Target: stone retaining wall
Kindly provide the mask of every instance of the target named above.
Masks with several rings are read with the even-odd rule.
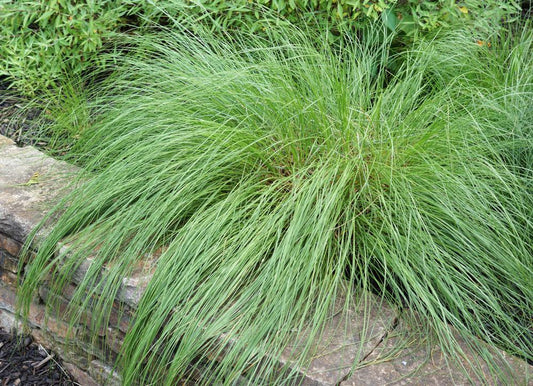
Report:
[[[449,368],[441,352],[419,334],[424,329],[413,329],[413,322],[408,326],[401,319],[397,311],[380,302],[377,297],[369,295],[370,303],[366,305],[367,314],[364,318],[363,306],[350,309],[331,318],[321,342],[317,342],[317,356],[312,359],[310,367],[301,373],[300,380],[303,385],[377,385],[393,383],[428,385],[464,384],[469,383],[467,376],[457,368]],[[0,326],[8,330],[20,327],[15,317],[15,287],[19,267],[18,258],[21,247],[29,233],[44,217],[48,211],[62,196],[77,169],[67,164],[47,157],[32,147],[20,148],[7,138],[0,135]],[[151,275],[140,270],[134,277],[124,278],[122,287],[116,300],[117,308],[113,316],[118,327],[106,333],[114,338],[105,340],[108,349],[105,354],[94,346],[83,342],[86,331],[85,325],[75,326],[72,332],[76,339],[66,340],[68,327],[61,317],[45,314],[45,304],[51,300],[48,288],[43,286],[31,307],[29,324],[35,340],[57,352],[62,358],[68,371],[83,385],[120,384],[120,376],[112,370],[112,359],[119,350],[131,316]],[[529,377],[533,372],[530,366],[516,358],[508,357],[510,365],[509,376],[514,384],[533,384]],[[69,295],[92,263],[89,257],[73,277],[62,298],[58,299],[61,310],[68,302]],[[295,341],[280,360],[280,367],[291,363],[290,352],[298,345]],[[468,350],[465,342],[459,341],[463,343],[468,354],[463,364],[479,359]],[[482,368],[488,383],[496,383],[486,366]],[[405,341],[425,342],[405,348]],[[350,372],[354,360],[360,364],[356,371]],[[393,360],[383,361],[391,352],[395,353]],[[346,320],[351,322],[347,327]]]

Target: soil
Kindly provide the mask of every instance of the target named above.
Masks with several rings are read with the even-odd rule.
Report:
[[[60,359],[50,351],[33,342],[30,336],[15,336],[0,329],[0,386],[14,386],[18,385],[22,386],[61,385],[77,385],[68,373],[62,366]]]
[[[24,108],[23,99],[7,89],[6,84],[0,80],[0,135],[3,135],[15,141],[19,147],[27,145],[40,146],[47,145],[38,141],[36,131],[36,122],[40,114],[39,109],[32,109]]]

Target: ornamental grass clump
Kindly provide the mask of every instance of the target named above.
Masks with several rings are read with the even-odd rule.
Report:
[[[85,128],[74,149],[85,171],[57,222],[28,265],[20,289],[22,311],[28,312],[31,297],[46,279],[54,292],[60,294],[80,264],[90,255],[93,262],[73,295],[69,315],[73,325],[91,308],[94,335],[110,324],[110,310],[123,280],[150,252],[158,255],[153,276],[139,304],[117,363],[125,384],[171,384],[192,374],[201,363],[206,382],[230,384],[244,376],[254,383],[293,382],[291,369],[277,366],[280,355],[292,342],[304,340],[293,364],[304,368],[331,312],[365,302],[372,291],[395,308],[424,321],[450,358],[461,354],[451,325],[490,361],[492,355],[475,343],[474,336],[522,357],[532,360],[532,239],[531,152],[525,146],[531,139],[531,103],[532,90],[531,33],[526,33],[513,45],[494,41],[490,49],[462,33],[441,37],[398,56],[390,53],[390,39],[376,28],[334,49],[307,33],[285,30],[268,40],[246,35],[226,41],[184,30],[134,38],[136,48],[119,61],[106,87],[92,97],[93,124]],[[70,246],[56,252],[59,240]]]

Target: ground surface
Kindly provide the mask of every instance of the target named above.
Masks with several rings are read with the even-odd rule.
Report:
[[[19,145],[45,145],[45,143],[39,144],[36,138],[35,127],[35,121],[39,115],[39,111],[35,109],[24,109],[22,99],[7,89],[6,84],[0,81],[0,134],[12,139]]]
[[[63,369],[59,360],[53,353],[32,342],[31,337],[19,336],[14,336],[0,329],[0,385],[4,386],[11,385],[31,386],[50,385],[77,385],[71,378],[69,374]]]

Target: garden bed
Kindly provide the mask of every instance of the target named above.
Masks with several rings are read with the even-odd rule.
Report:
[[[67,370],[63,367],[60,359],[53,353],[41,346],[33,342],[31,336],[17,336],[0,330],[0,377],[3,386],[30,385],[34,386],[55,385],[68,386],[77,384],[72,379]]]
[[[0,134],[12,139],[19,146],[27,145],[42,146],[46,143],[38,140],[36,130],[37,126],[36,122],[40,114],[39,110],[35,108],[25,108],[24,98],[18,96],[10,90],[7,90],[6,84],[0,81]]]

